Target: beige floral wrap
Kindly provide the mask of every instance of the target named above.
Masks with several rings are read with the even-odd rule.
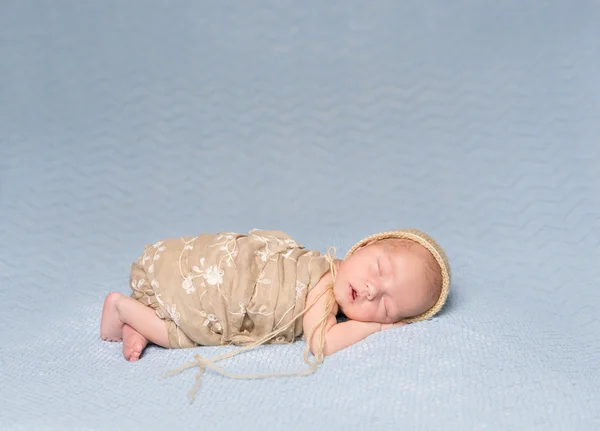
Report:
[[[330,268],[329,257],[313,250],[307,250],[283,232],[270,230],[252,230],[248,234],[232,233],[202,234],[197,236],[163,240],[147,247],[137,262],[132,264],[130,282],[133,298],[156,310],[157,315],[166,322],[171,348],[187,348],[201,345],[250,344],[288,324],[291,326],[267,343],[290,343],[302,334],[302,318],[291,324],[295,317],[304,310],[308,292]]]

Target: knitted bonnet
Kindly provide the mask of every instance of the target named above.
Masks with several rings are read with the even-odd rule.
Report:
[[[411,323],[431,318],[441,310],[445,303],[449,292],[451,277],[451,269],[446,254],[437,242],[427,234],[417,229],[401,229],[374,234],[367,237],[355,244],[348,252],[345,258],[347,258],[359,249],[365,246],[380,240],[391,238],[406,239],[416,242],[428,250],[435,259],[439,266],[442,278],[442,284],[440,296],[435,304],[427,311],[419,315],[402,320],[407,323]]]

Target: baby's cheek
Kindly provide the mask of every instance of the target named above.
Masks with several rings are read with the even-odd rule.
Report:
[[[376,319],[380,318],[377,307],[374,302],[370,302],[368,303],[364,303],[363,306],[362,312],[364,315],[364,320],[373,321],[378,320]]]

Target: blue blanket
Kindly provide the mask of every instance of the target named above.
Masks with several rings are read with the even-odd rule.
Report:
[[[257,1],[251,2],[157,1],[47,2],[15,0],[0,3],[0,429],[29,429],[384,430],[600,430],[600,320],[600,44],[600,6],[595,1],[497,2],[493,1],[317,2]],[[234,382],[207,371],[195,403],[189,405],[186,392],[194,385],[194,370],[160,381],[160,375],[192,359],[194,353],[212,356],[228,348],[201,348],[179,352],[150,347],[137,364],[123,361],[120,345],[99,340],[99,320],[103,299],[110,291],[128,292],[129,266],[147,243],[166,237],[218,231],[246,231],[253,228],[282,229],[306,246],[324,251],[332,244],[342,256],[354,242],[369,234],[394,227],[417,227],[430,233],[447,249],[454,271],[451,299],[444,312],[432,320],[377,334],[328,358],[315,376]],[[302,367],[303,342],[287,346],[265,346],[227,361],[223,365],[235,372],[286,371]]]

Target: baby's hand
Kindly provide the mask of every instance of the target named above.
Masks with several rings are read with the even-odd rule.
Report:
[[[381,330],[384,330],[396,328],[402,326],[406,324],[407,323],[401,322],[396,322],[398,323],[385,324],[381,324]]]

